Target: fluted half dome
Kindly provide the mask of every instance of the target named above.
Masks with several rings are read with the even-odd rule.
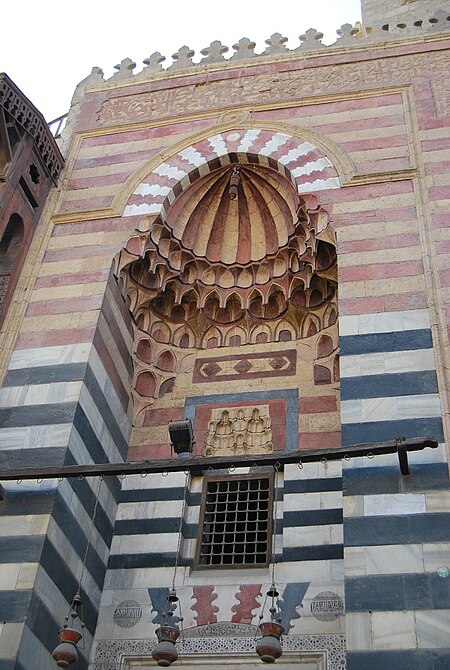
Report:
[[[198,258],[204,258],[211,263],[222,263],[226,265],[246,265],[274,254],[287,243],[289,236],[293,234],[297,218],[298,197],[294,185],[285,177],[270,168],[259,165],[246,164],[221,168],[196,181],[190,188],[179,197],[169,210],[165,224],[171,231],[172,236],[179,241],[181,247],[192,252]],[[237,185],[235,189],[230,191],[230,182]],[[236,167],[239,175],[236,180]]]

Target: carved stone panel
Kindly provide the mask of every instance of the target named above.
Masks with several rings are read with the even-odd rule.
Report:
[[[212,419],[209,424],[204,446],[204,453],[208,456],[233,455],[251,453],[269,453],[273,451],[272,432],[272,424],[269,414],[269,406],[261,406],[255,407],[247,406],[242,408],[214,409],[212,413]]]

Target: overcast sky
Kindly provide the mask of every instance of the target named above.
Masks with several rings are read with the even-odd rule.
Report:
[[[157,50],[166,57],[163,67],[172,64],[171,55],[185,44],[196,52],[194,60],[202,58],[200,51],[216,39],[231,48],[243,36],[256,42],[256,52],[264,51],[266,38],[277,31],[288,38],[287,46],[292,49],[299,46],[299,36],[309,28],[315,28],[324,33],[324,42],[329,44],[336,40],[336,31],[342,24],[360,21],[360,0],[223,0],[216,2],[209,0],[121,0],[78,0],[74,2],[50,0],[17,0],[2,3],[1,15],[2,31],[0,42],[0,71],[6,72],[49,121],[67,112],[75,86],[90,73],[93,66],[102,67],[107,78],[113,74],[115,65],[128,56],[137,63],[136,73],[142,68],[142,60]]]

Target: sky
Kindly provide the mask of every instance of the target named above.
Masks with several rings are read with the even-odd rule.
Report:
[[[6,2],[1,11],[3,28],[0,43],[0,71],[5,72],[44,115],[48,122],[68,112],[75,85],[89,74],[93,66],[102,67],[106,79],[114,73],[114,66],[127,56],[137,63],[135,74],[143,68],[142,61],[157,50],[167,58],[162,67],[172,64],[171,55],[185,44],[195,51],[194,62],[202,58],[200,51],[216,39],[231,49],[225,56],[233,54],[232,45],[244,36],[256,42],[256,53],[262,52],[269,36],[277,31],[288,38],[287,47],[293,49],[300,45],[299,36],[309,28],[315,28],[324,34],[323,42],[329,44],[336,40],[336,31],[342,24],[360,22],[360,0],[223,0],[216,2],[208,0],[78,0],[74,3],[51,0],[23,0],[19,2]],[[9,25],[16,28],[9,30],[4,29]]]

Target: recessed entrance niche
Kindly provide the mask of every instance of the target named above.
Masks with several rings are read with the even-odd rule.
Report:
[[[140,398],[160,398],[175,386],[177,374],[186,369],[189,353],[194,364],[197,351],[252,346],[268,351],[268,345],[312,339],[311,345],[322,368],[315,371],[316,384],[333,383],[336,378],[333,359],[337,350],[337,274],[335,237],[326,212],[319,206],[316,197],[299,197],[294,179],[266,164],[230,164],[213,170],[195,181],[146,226],[150,231],[130,239],[118,262],[118,273],[122,290],[135,322],[135,390]]]

